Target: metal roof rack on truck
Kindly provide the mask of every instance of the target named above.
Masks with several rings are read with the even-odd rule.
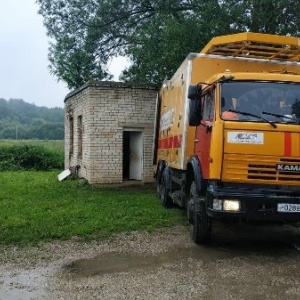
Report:
[[[215,37],[202,49],[201,54],[210,54],[224,56],[228,56],[249,58],[291,61],[295,62],[300,60],[300,40],[298,37],[284,36],[247,32],[235,34]]]

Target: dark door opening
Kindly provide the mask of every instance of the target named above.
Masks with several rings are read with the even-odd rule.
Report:
[[[143,158],[143,152],[142,131],[123,131],[123,180],[142,180]]]
[[[129,135],[130,132],[127,131],[123,131],[123,180],[129,180],[129,174],[130,160]]]

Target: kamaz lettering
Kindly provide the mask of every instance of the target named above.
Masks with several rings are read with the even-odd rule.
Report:
[[[293,171],[300,172],[300,165],[289,165],[281,164],[277,164],[276,166],[276,170],[281,171]]]

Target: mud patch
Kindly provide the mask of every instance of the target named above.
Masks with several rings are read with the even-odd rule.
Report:
[[[212,242],[206,246],[198,246],[190,241],[187,227],[178,227],[171,229],[165,229],[154,234],[136,232],[119,234],[103,242],[82,243],[77,241],[57,241],[32,249],[6,249],[0,256],[0,288],[0,299],[29,300],[75,299],[79,300],[96,299],[125,300],[129,299],[170,300],[219,299],[264,300],[299,299],[300,291],[300,254],[297,242],[300,236],[299,229],[288,226],[270,227],[219,224],[215,223]]]
[[[187,263],[190,259],[202,263],[209,263],[220,260],[232,259],[238,257],[245,257],[253,255],[265,255],[274,257],[284,255],[287,253],[291,254],[292,245],[284,243],[260,241],[252,243],[240,241],[236,243],[224,244],[219,245],[216,249],[216,245],[203,247],[197,246],[189,248],[177,248],[171,251],[154,255],[142,255],[134,253],[104,253],[90,259],[83,259],[72,262],[63,266],[63,274],[82,276],[91,276],[115,273],[129,272],[140,269],[157,269],[169,264]]]
[[[213,263],[214,261],[238,258],[246,258],[255,255],[268,257],[289,256],[299,257],[299,252],[296,251],[298,238],[294,234],[290,227],[286,229],[281,226],[259,226],[255,225],[251,226],[244,226],[228,225],[219,223],[214,236],[210,244],[203,246],[199,246],[191,243],[185,247],[181,246],[175,247],[164,252],[153,254],[128,252],[124,253],[120,252],[114,252],[102,253],[92,258],[76,260],[63,266],[63,274],[82,276],[91,276],[115,273],[129,272],[140,269],[157,269],[168,264],[177,264],[181,262],[185,264],[190,260],[200,263]]]
[[[78,275],[89,276],[112,273],[129,272],[136,269],[157,268],[167,264],[177,263],[181,261],[185,261],[189,259],[194,259],[200,261],[219,259],[231,258],[233,254],[228,251],[201,247],[195,246],[187,248],[177,248],[172,251],[161,253],[154,255],[143,255],[135,253],[103,253],[91,259],[83,259],[75,261],[63,266],[63,270],[65,273]]]

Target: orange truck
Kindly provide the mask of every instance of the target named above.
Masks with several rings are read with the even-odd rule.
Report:
[[[250,221],[291,222],[300,221],[300,62],[300,43],[298,38],[294,37],[246,32],[238,34],[215,37],[204,48],[200,53],[190,53],[171,79],[164,82],[157,98],[155,149],[154,154],[157,191],[161,202],[166,208],[176,204],[186,209],[192,240],[197,243],[207,243],[211,237],[213,219]]]

